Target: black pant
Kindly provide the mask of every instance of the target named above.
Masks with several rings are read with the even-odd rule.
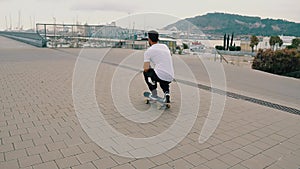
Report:
[[[153,69],[149,69],[147,72],[143,72],[145,80],[145,81],[147,84],[150,91],[152,91],[156,89],[157,89],[157,82],[161,83],[160,84],[161,89],[162,89],[165,94],[168,93],[169,93],[169,85],[171,82],[166,81],[162,80],[158,77]],[[153,84],[150,84],[152,83],[148,81],[149,76],[150,77]]]

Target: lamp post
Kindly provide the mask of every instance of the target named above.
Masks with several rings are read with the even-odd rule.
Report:
[[[54,45],[56,48],[56,19],[57,18],[53,17],[54,25]]]

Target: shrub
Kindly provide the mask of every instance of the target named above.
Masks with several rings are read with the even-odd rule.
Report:
[[[176,52],[176,48],[173,48],[172,51],[174,55]]]
[[[236,51],[241,51],[241,47],[240,46],[236,46]]]
[[[292,45],[288,45],[287,47],[286,45],[286,49],[295,49],[296,47]]]
[[[224,50],[224,47],[222,46],[216,46],[214,47],[218,50]]]
[[[282,75],[292,74],[290,73],[295,72],[296,72],[300,71],[300,52],[295,49],[288,49],[273,51],[270,49],[264,51],[260,49],[255,57],[253,61],[252,68],[255,69],[265,71],[271,73]]]
[[[234,46],[230,46],[229,49],[229,51],[236,51],[236,47]]]
[[[178,52],[179,55],[182,55],[183,51],[181,48]]]

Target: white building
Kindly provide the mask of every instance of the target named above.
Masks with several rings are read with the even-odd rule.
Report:
[[[283,44],[280,48],[278,43],[277,45],[276,43],[275,48],[276,49],[283,49],[292,44],[292,40],[296,38],[297,37],[291,36],[286,36],[280,35],[282,36],[279,36],[282,41],[283,41]],[[270,37],[265,37],[264,36],[263,41],[259,42],[258,46],[256,47],[259,49],[270,49],[271,47],[269,43]]]
[[[257,44],[257,49],[270,49],[271,47],[269,43],[270,37],[263,37],[263,40],[259,42],[258,46]]]
[[[292,45],[292,40],[296,38],[295,36],[285,36],[281,35],[282,36],[279,36],[281,40],[282,38],[283,43],[282,47],[285,48],[287,46]]]

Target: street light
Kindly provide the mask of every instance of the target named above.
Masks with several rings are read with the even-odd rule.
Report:
[[[57,18],[53,17],[54,23],[54,45],[56,48],[56,19]]]

